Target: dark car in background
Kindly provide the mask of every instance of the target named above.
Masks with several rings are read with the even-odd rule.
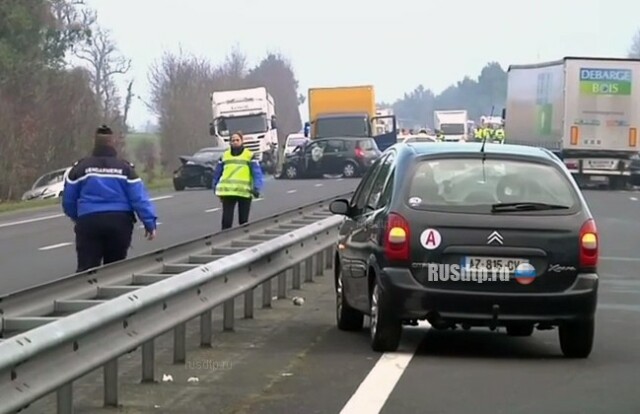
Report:
[[[204,188],[211,189],[214,171],[219,160],[222,156],[226,148],[222,147],[209,147],[200,150],[191,156],[180,156],[179,158],[182,164],[178,169],[174,171],[173,180],[174,187],[176,191],[182,191],[186,188]]]
[[[362,176],[378,157],[382,154],[373,138],[339,137],[313,139],[298,147],[284,159],[282,171],[282,177],[289,179],[321,177],[327,175],[340,175],[346,178],[350,178]]]

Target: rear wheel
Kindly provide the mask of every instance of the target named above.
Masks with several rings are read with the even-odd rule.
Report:
[[[371,297],[371,346],[374,351],[379,352],[393,352],[397,350],[400,342],[402,331],[402,321],[396,318],[383,293],[378,284],[375,283]]]
[[[360,312],[350,307],[345,300],[343,285],[342,273],[341,268],[338,272],[336,283],[336,311],[337,325],[340,330],[347,331],[357,331],[363,329],[364,315]]]
[[[186,188],[185,187],[184,183],[180,180],[175,180],[174,178],[173,182],[174,188],[177,191],[182,191]]]
[[[284,169],[284,174],[286,178],[290,179],[294,179],[298,177],[298,170],[296,166],[292,165],[286,165]]]
[[[357,170],[355,165],[351,162],[348,162],[344,165],[342,174],[344,178],[351,178],[355,177],[356,173]]]
[[[592,320],[567,323],[559,327],[559,338],[562,351],[565,357],[572,358],[585,358],[589,356],[592,350],[594,338],[595,322],[592,318]]]

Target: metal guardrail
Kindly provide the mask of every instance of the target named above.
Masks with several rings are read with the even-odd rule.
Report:
[[[12,314],[43,311],[57,305],[40,301],[35,305],[16,303],[21,298],[45,296],[49,300],[62,293],[90,297],[112,282],[121,295],[104,302],[81,299],[67,299],[61,303],[78,306],[78,312],[16,335],[0,343],[0,413],[15,412],[56,390],[59,414],[73,413],[73,381],[98,368],[104,367],[104,400],[106,406],[118,406],[118,358],[142,346],[142,382],[155,380],[155,338],[173,329],[174,337],[174,363],[186,362],[186,323],[196,317],[200,318],[201,345],[211,344],[213,308],[224,305],[223,325],[225,330],[233,328],[235,298],[244,295],[245,317],[252,317],[254,308],[254,290],[262,285],[263,307],[270,307],[272,298],[272,278],[278,276],[278,297],[286,295],[287,274],[292,273],[294,289],[300,287],[303,267],[306,282],[333,265],[333,247],[343,218],[317,211],[326,208],[329,199],[319,203],[282,214],[278,219],[272,218],[138,258],[101,268],[51,284],[53,293],[40,289],[32,289],[6,298],[3,307]],[[151,269],[169,259],[202,257],[200,263],[190,263],[177,274],[166,275],[136,274],[134,269]],[[118,283],[135,280],[137,276],[155,284],[127,289],[117,289]],[[235,246],[234,250],[215,250],[212,239],[218,236]],[[229,239],[232,235],[248,235],[252,242],[250,247]],[[18,323],[20,317],[9,316],[7,324]],[[210,255],[194,254],[193,250],[210,251]]]
[[[96,305],[123,294],[131,293],[143,287],[171,277],[185,271],[238,252],[296,229],[317,220],[318,216],[313,213],[327,208],[331,199],[325,199],[238,227],[165,248],[117,263],[90,270],[0,297],[0,338],[4,340],[17,334],[60,319],[73,313]]]

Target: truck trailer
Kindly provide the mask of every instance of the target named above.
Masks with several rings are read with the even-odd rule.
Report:
[[[278,160],[278,138],[276,122],[275,105],[273,98],[264,86],[249,89],[213,92],[210,97],[212,108],[212,121],[210,125],[210,134],[228,145],[231,134],[237,131],[243,132],[244,140],[244,145],[255,154],[265,172],[275,174]]]
[[[613,189],[622,189],[630,182],[630,159],[639,153],[637,130],[640,125],[640,60],[634,59],[579,57],[566,57],[557,61],[526,65],[513,65],[508,68],[508,82],[506,107],[503,114],[505,121],[505,131],[508,143],[542,147],[549,149],[562,159],[579,184],[591,184],[606,185]]]

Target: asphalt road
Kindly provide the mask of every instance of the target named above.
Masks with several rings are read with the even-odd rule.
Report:
[[[335,328],[333,280],[328,273],[311,284],[305,284],[301,292],[289,292],[289,299],[276,301],[271,310],[257,310],[253,320],[236,320],[236,332],[220,333],[220,314],[216,318],[215,345],[210,349],[198,349],[198,320],[189,326],[188,361],[185,366],[171,365],[171,335],[158,341],[157,373],[159,384],[139,384],[139,353],[121,358],[122,388],[120,413],[242,413],[261,414],[300,413],[309,414],[341,413],[345,414],[394,413],[447,414],[470,413],[507,414],[572,413],[634,414],[640,412],[639,374],[640,370],[640,257],[638,253],[640,229],[640,194],[621,192],[587,192],[586,196],[597,219],[602,241],[600,274],[601,280],[595,347],[589,359],[569,360],[562,357],[556,331],[536,331],[531,338],[512,338],[501,332],[476,329],[469,331],[437,331],[422,327],[406,329],[400,352],[381,355],[370,351],[367,330],[357,333],[340,332]],[[100,372],[88,379],[79,381],[75,393],[78,397],[77,413],[110,413],[101,406]],[[32,406],[36,413],[50,412],[54,399],[47,404]],[[292,306],[291,295],[305,296],[304,306]],[[164,373],[173,375],[173,382],[161,382]],[[189,377],[198,377],[198,383],[188,382]]]
[[[0,295],[20,290],[74,273],[76,264],[73,225],[61,212],[60,206],[33,212],[19,212],[0,215]],[[210,191],[202,190],[154,194],[159,217],[158,236],[152,243],[143,239],[143,229],[136,232],[130,253],[131,257],[219,231],[221,215],[219,202]],[[263,198],[254,202],[251,214],[253,220],[276,214],[283,211],[351,191],[357,184],[358,180],[268,180]]]

